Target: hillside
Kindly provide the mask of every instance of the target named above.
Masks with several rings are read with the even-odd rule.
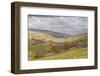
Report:
[[[35,39],[40,40],[48,41],[59,42],[64,42],[65,40],[70,41],[77,40],[82,38],[83,39],[87,37],[87,33],[82,34],[74,36],[66,37],[60,38],[56,38],[52,36],[47,33],[36,32],[30,31],[29,32],[29,40]]]
[[[37,60],[42,60],[55,59],[76,59],[87,58],[87,48],[73,48],[69,50],[68,51],[57,54],[51,56],[40,58]]]
[[[58,38],[67,37],[72,36],[70,34],[57,32],[46,30],[34,29],[29,29],[29,31],[33,32],[37,32],[46,33],[53,37]]]
[[[87,58],[88,54],[87,53],[87,44],[88,46],[87,42],[88,36],[87,38],[87,33],[82,34],[73,36],[60,38],[56,38],[48,34],[49,33],[37,32],[29,31],[29,53],[28,57],[29,55],[29,60],[42,60],[40,59],[44,60],[59,59],[70,59],[83,58]]]
[[[33,32],[29,31],[29,38],[30,40],[33,39],[41,40],[48,41],[60,42],[64,42],[66,40],[63,38],[56,38],[52,36],[48,35],[50,34],[38,32]]]

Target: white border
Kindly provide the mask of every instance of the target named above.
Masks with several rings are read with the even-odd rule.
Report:
[[[21,32],[20,37],[20,68],[21,70],[30,69],[35,69],[50,68],[66,67],[84,66],[93,65],[94,65],[94,11],[79,10],[67,9],[62,9],[52,8],[54,9],[50,8],[46,8],[34,7],[21,7],[20,10],[20,18],[21,16],[20,25],[20,32],[21,30],[20,34]],[[28,22],[27,24],[28,20],[28,14],[43,15],[53,15],[68,16],[81,16],[88,17],[88,45],[89,43],[88,50],[88,58],[86,59],[73,59],[57,60],[46,60],[32,61],[28,61],[28,45],[27,47],[28,43],[28,32],[27,34],[28,28]]]

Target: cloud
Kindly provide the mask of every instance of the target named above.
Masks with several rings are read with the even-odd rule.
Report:
[[[72,34],[86,33],[87,33],[88,27],[88,17],[84,17],[72,16],[40,16],[30,15],[32,16],[28,16],[29,22],[29,30],[31,28],[32,29],[36,29],[47,30],[57,32],[70,34],[74,35]]]

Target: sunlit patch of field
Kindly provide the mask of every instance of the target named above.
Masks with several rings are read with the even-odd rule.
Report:
[[[38,59],[41,60],[46,60],[50,59],[48,60],[53,59],[74,59],[87,58],[88,56],[87,48],[74,48],[70,49],[64,52],[56,54],[51,56],[40,58]]]

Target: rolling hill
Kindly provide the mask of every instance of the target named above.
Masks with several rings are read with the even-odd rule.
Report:
[[[53,37],[58,38],[68,37],[71,36],[70,34],[57,32],[47,30],[35,29],[29,29],[29,31],[34,32],[39,32],[48,34]]]
[[[59,37],[61,38],[57,37],[59,38],[53,36],[49,34],[47,33],[49,32],[43,32],[33,31],[29,31],[29,49],[28,47],[29,51],[29,53],[28,57],[29,55],[29,60],[45,60],[60,59],[68,59],[83,58],[87,58],[88,54],[87,53],[87,40],[88,38],[87,33],[85,33],[73,36],[67,37],[61,37],[63,38]]]
[[[64,42],[65,39],[63,38],[56,38],[46,33],[41,32],[37,32],[29,31],[29,40],[35,39],[38,40],[48,41],[59,42]]]

